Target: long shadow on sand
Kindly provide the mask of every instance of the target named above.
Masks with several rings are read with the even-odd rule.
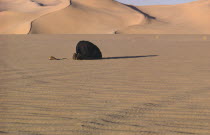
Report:
[[[138,58],[151,57],[155,57],[160,55],[145,55],[143,56],[126,56],[112,57],[104,57],[101,59],[87,59],[90,60],[100,60],[113,59],[125,59]],[[57,59],[52,59],[55,60],[65,60],[69,58],[55,58]]]
[[[137,58],[150,57],[155,57],[159,55],[145,55],[143,56],[127,56],[113,57],[105,57],[101,59],[124,59]]]

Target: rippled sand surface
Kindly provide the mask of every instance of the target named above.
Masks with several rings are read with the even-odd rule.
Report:
[[[210,36],[198,35],[0,35],[0,42],[0,134],[3,135],[110,135],[186,135],[190,134],[201,135],[210,135],[210,81]],[[98,45],[102,52],[105,58],[101,60],[75,61],[71,59],[72,55],[75,51],[75,46],[78,41],[86,39]],[[54,61],[47,60],[51,56],[68,59]]]

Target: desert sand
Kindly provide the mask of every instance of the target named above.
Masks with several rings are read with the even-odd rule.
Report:
[[[210,0],[200,0],[188,3],[175,5],[139,6],[126,5],[112,0],[62,0],[54,0],[50,1],[44,0],[0,0],[0,34],[76,34],[210,34]]]
[[[186,135],[190,134],[201,135],[209,135],[210,133],[210,69],[210,55],[209,51],[210,35],[199,35],[0,35],[0,79],[0,134],[3,135],[110,135]],[[75,45],[81,39],[90,41],[96,44],[102,51],[104,59],[99,60],[75,61],[71,59],[72,55],[75,51]],[[47,59],[51,56],[68,59],[51,61]]]

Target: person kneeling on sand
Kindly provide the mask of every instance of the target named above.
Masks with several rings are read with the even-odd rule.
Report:
[[[100,50],[97,46],[92,43],[88,41],[82,41],[78,42],[78,43],[76,47],[76,53],[73,54],[73,59],[76,60],[85,60],[98,59],[102,59],[102,54]]]

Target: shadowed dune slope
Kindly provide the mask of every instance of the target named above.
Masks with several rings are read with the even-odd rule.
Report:
[[[75,34],[100,34],[104,33],[107,34],[111,34],[115,32],[116,30],[127,27],[131,25],[141,24],[145,19],[144,15],[118,2],[111,0],[87,0],[89,1],[83,0],[73,0],[71,5],[68,7],[64,9],[42,17],[34,21],[32,25],[31,33],[45,33],[62,34],[66,33]]]
[[[0,0],[0,34],[27,34],[30,30],[31,26],[31,22],[36,19],[43,15],[62,9],[69,5],[69,1],[67,0],[49,0],[51,1],[43,0]]]
[[[122,29],[116,32],[116,33],[120,34],[210,34],[210,0],[201,0],[193,2],[183,4],[173,5],[169,5],[147,6],[141,6],[137,7],[143,11],[156,17],[157,20],[151,22],[144,25],[138,25],[130,26],[124,29]]]

